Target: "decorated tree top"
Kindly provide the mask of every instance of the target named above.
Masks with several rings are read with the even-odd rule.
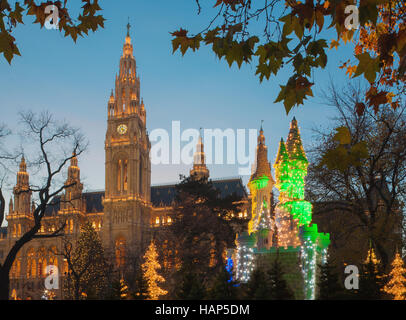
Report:
[[[302,161],[306,163],[308,162],[307,159],[302,143],[300,132],[296,118],[293,118],[293,119],[290,126],[290,130],[286,143],[287,150],[289,155],[290,159]]]

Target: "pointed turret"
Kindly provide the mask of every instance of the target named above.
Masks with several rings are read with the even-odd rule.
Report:
[[[275,167],[279,166],[281,163],[289,160],[289,156],[283,139],[282,137],[280,142],[276,159],[274,166]]]
[[[248,230],[249,234],[257,232],[258,230],[259,221],[265,221],[269,225],[269,209],[263,210],[265,208],[270,208],[271,204],[271,195],[274,182],[271,171],[270,163],[268,162],[267,149],[265,141],[264,131],[261,124],[256,153],[256,167],[250,178],[248,185],[252,197],[251,216],[248,226]],[[263,243],[271,243],[263,239],[273,236],[267,233],[262,235],[257,239],[261,239],[260,241],[266,241]],[[257,244],[262,248],[262,242]],[[269,226],[269,229],[265,230],[270,230],[273,226]]]
[[[21,214],[28,214],[30,211],[31,193],[29,183],[29,175],[27,172],[27,167],[26,162],[24,156],[22,156],[21,161],[19,167],[19,171],[17,174],[17,178],[16,185],[13,190],[14,196],[14,210],[13,212]]]
[[[66,186],[65,193],[63,196],[63,200],[61,204],[61,209],[64,210],[73,208],[79,210],[81,209],[81,201],[82,195],[83,185],[80,180],[80,169],[78,165],[78,161],[77,157],[75,153],[73,153],[71,159],[70,165],[68,169],[68,176],[64,186]]]
[[[288,189],[289,185],[289,157],[283,137],[280,142],[278,151],[276,159],[274,166],[275,170],[275,174],[276,186],[279,191],[279,200],[282,201]]]
[[[250,179],[250,183],[256,182],[260,182],[260,181],[268,183],[269,180],[273,186],[274,182],[272,176],[271,169],[270,165],[268,161],[267,151],[267,147],[265,144],[265,140],[264,131],[261,125],[260,133],[258,137],[258,143],[256,153],[256,165],[255,172],[251,175]]]
[[[205,163],[205,159],[204,146],[202,138],[202,136],[200,135],[196,146],[196,150],[194,154],[194,161],[193,168],[190,172],[190,175],[200,179],[204,177],[207,178],[209,177],[209,171]]]

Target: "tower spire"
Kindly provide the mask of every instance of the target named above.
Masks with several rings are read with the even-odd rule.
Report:
[[[130,22],[130,18],[128,17],[127,32],[127,37],[130,37],[130,30],[131,26]]]
[[[261,124],[261,126],[260,133],[258,137],[258,142],[256,154],[256,167],[255,172],[251,175],[250,182],[257,180],[261,178],[264,178],[271,181],[273,184],[273,179],[272,177],[270,163],[269,165],[267,154],[267,147],[265,144],[265,138],[263,129]]]
[[[194,154],[194,161],[193,168],[190,172],[190,176],[195,176],[199,179],[203,177],[208,178],[209,176],[209,171],[205,163],[205,159],[204,146],[201,133],[202,128],[200,128],[200,133],[196,147],[196,150]]]
[[[123,48],[123,53],[120,59],[119,72],[116,77],[115,85],[115,89],[111,94],[108,103],[108,115],[109,119],[126,117],[130,115],[138,114],[141,120],[145,125],[146,117],[145,110],[142,110],[142,106],[140,94],[140,79],[137,74],[136,61],[133,54],[134,50],[130,35],[131,25],[129,20],[127,26],[127,31]]]

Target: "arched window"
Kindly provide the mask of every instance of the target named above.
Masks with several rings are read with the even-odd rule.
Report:
[[[117,267],[119,268],[125,265],[125,247],[126,243],[125,239],[121,237],[121,238],[116,239],[115,243],[115,247],[116,263]]]
[[[123,177],[124,181],[123,182],[123,190],[126,191],[128,190],[128,160],[124,160]]]
[[[122,189],[121,188],[122,184],[121,186],[121,182],[122,180],[121,179],[122,175],[121,177],[122,169],[122,160],[120,160],[122,159],[118,160],[117,173],[117,189],[120,193]]]
[[[35,256],[35,252],[33,248],[32,248],[28,250],[27,255],[27,278],[35,278],[36,276],[36,265]]]
[[[55,246],[54,246],[49,249],[49,265],[53,265],[57,267],[58,267],[58,260],[56,256],[55,255],[57,252],[57,250]]]
[[[38,250],[38,263],[37,268],[38,272],[38,276],[41,277],[45,276],[45,271],[47,263],[46,256],[46,251],[44,247],[43,247]]]
[[[69,233],[70,233],[72,234],[74,230],[74,223],[73,219],[70,219],[69,222]]]
[[[143,168],[142,157],[140,157],[139,166],[139,192],[142,196],[143,192]]]
[[[39,258],[38,261],[38,275],[40,278],[45,276],[46,272],[45,271],[47,263],[46,262],[46,258]]]
[[[64,274],[68,274],[69,270],[69,265],[67,259],[64,259],[63,264],[63,272]]]
[[[117,161],[117,170],[116,174],[117,182],[117,191],[120,192],[127,191],[128,189],[128,160],[122,158]]]

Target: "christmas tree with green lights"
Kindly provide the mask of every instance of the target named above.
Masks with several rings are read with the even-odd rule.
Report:
[[[286,142],[286,149],[288,156],[288,160],[282,161],[281,168],[286,176],[286,170],[287,172],[287,180],[284,187],[286,188],[287,198],[283,205],[286,210],[291,214],[293,218],[298,220],[299,226],[307,226],[311,223],[312,217],[312,204],[304,199],[305,183],[305,176],[307,175],[308,161],[305,154],[302,143],[299,130],[296,119],[292,120],[288,138]]]

